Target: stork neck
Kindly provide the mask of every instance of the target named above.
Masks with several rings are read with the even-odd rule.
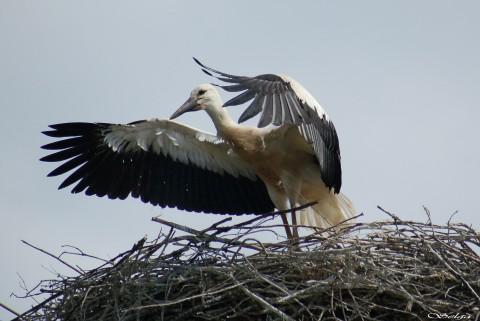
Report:
[[[216,108],[212,109],[208,108],[206,110],[208,114],[212,120],[216,128],[218,133],[222,133],[225,129],[230,128],[236,126],[236,124],[232,119],[227,111],[227,110],[222,107],[218,107],[220,108]]]

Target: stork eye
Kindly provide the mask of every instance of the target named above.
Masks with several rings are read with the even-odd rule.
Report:
[[[198,92],[198,96],[200,96],[204,94],[205,94],[206,90],[199,90]]]

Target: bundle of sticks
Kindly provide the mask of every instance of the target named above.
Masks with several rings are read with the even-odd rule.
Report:
[[[45,300],[15,319],[17,320],[286,320],[422,320],[454,316],[473,320],[480,318],[480,280],[479,234],[467,225],[449,222],[444,225],[406,221],[382,209],[387,216],[385,221],[366,223],[347,222],[338,228],[312,230],[297,239],[294,246],[278,234],[278,227],[272,220],[279,212],[233,224],[228,217],[203,230],[198,230],[157,218],[152,219],[162,225],[162,233],[154,240],[141,239],[130,249],[109,260],[105,260],[95,269],[84,271],[75,266],[77,276],[44,281],[34,290],[27,292],[27,297],[49,294]],[[77,249],[77,255],[93,257]],[[266,238],[275,240],[270,242],[261,241]],[[54,257],[60,257],[41,250]]]

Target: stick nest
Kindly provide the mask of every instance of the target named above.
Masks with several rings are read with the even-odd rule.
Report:
[[[459,318],[475,320],[479,318],[480,294],[480,258],[477,253],[480,242],[479,234],[465,224],[450,224],[442,225],[405,221],[385,211],[391,217],[387,221],[344,225],[340,228],[320,230],[299,239],[295,247],[285,240],[274,243],[259,242],[258,236],[270,233],[276,238],[280,237],[271,222],[272,216],[259,217],[236,225],[228,225],[228,219],[223,220],[202,231],[196,230],[157,218],[152,219],[166,227],[157,239],[150,241],[142,239],[129,250],[91,270],[79,270],[78,276],[44,281],[26,296],[33,296],[48,293],[48,298],[22,315],[16,320],[124,320],[349,320],[423,320],[455,315]],[[79,255],[88,256],[80,250]]]

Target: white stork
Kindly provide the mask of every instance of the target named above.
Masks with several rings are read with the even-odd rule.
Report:
[[[314,206],[292,214],[293,236],[298,237],[296,226],[298,217],[300,224],[321,227],[334,225],[353,216],[354,210],[350,200],[340,193],[341,173],[339,144],[335,129],[322,107],[300,84],[289,77],[270,74],[248,77],[229,75],[205,66],[194,58],[206,73],[230,84],[220,87],[230,92],[244,92],[224,104],[216,88],[210,84],[203,84],[193,89],[188,100],[169,118],[137,121],[126,125],[102,123],[66,123],[53,125],[43,134],[60,139],[41,147],[55,152],[40,159],[49,162],[65,161],[47,176],[55,176],[73,171],[60,185],[59,189],[75,184],[70,192],[124,199],[130,195],[152,204],[190,211],[223,214],[257,214],[269,212],[275,208],[284,210],[310,202],[317,202]],[[171,120],[186,112],[205,110],[216,127],[217,135],[212,135]],[[239,123],[261,113],[258,127],[241,126],[232,120],[224,107],[245,103],[250,100],[254,100],[240,117]],[[286,216],[281,215],[288,238],[292,237]]]

